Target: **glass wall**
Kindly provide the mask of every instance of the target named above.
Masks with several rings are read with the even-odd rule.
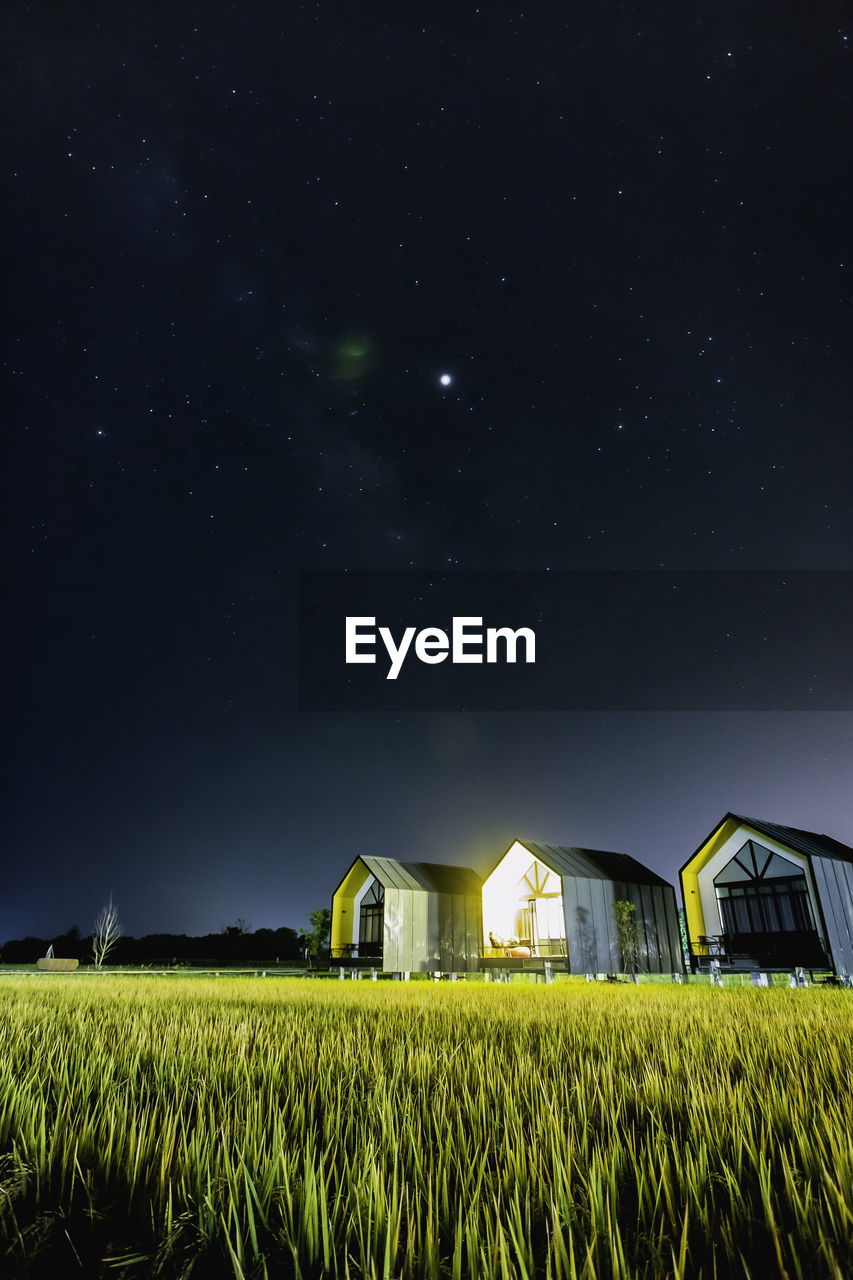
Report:
[[[360,904],[358,943],[358,953],[360,957],[381,956],[384,938],[384,888],[375,878],[364,894]]]
[[[749,840],[714,880],[724,932],[730,934],[814,931],[815,927],[805,873],[800,864],[791,862],[754,841]]]

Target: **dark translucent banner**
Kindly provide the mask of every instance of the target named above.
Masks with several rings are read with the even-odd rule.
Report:
[[[300,573],[299,624],[299,705],[302,710],[839,710],[853,708],[853,571],[736,572],[317,572]]]

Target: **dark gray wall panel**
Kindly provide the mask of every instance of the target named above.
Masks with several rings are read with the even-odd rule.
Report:
[[[606,879],[590,881],[596,936],[597,971],[614,972],[618,966],[618,946],[615,922],[613,916],[613,906],[615,899],[614,882]]]
[[[652,943],[650,950],[650,972],[658,973],[672,971],[673,960],[671,955],[668,932],[666,925],[666,913],[665,890],[660,886],[654,886],[649,894],[651,907]]]
[[[468,959],[468,969],[476,972],[479,968],[480,951],[482,944],[482,895],[467,895],[465,899],[466,907],[466,951]]]
[[[599,881],[595,884],[607,889],[601,899],[607,904],[604,920],[600,910],[595,913],[597,943],[596,952],[600,970],[612,972],[621,969],[623,964],[613,912],[614,901],[628,901],[634,905],[639,948],[639,971],[652,973],[683,972],[683,967],[675,892],[672,886]],[[606,925],[610,948],[604,949],[602,943],[602,929]]]
[[[453,916],[451,895],[443,893],[435,894],[438,910],[438,968],[443,972],[448,972],[452,969],[453,957]]]
[[[612,908],[613,885],[610,881],[568,878],[563,880],[563,901],[566,924],[569,971],[575,973],[608,972],[613,969],[613,955],[611,945],[615,938],[610,929],[613,920],[607,921]]]
[[[451,942],[451,950],[450,971],[456,971],[465,967],[467,963],[467,952],[465,930],[465,900],[464,895],[452,894],[449,901],[451,922],[450,934]]]
[[[831,962],[838,971],[853,973],[853,866],[835,859],[813,857],[810,862],[827,931]]]
[[[594,971],[594,936],[592,928],[591,913],[579,894],[579,887],[583,887],[586,882],[564,877],[563,882],[563,904],[566,928],[568,963],[569,973],[581,973]]]
[[[661,890],[665,897],[666,909],[666,925],[669,941],[669,946],[671,958],[671,972],[684,973],[684,960],[676,894],[674,888],[668,887]]]

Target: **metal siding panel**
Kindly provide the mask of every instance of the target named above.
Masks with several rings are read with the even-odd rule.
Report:
[[[660,890],[660,884],[647,884],[643,891],[643,900],[646,904],[646,934],[648,949],[647,965],[649,973],[661,973],[661,949],[665,944],[661,935],[661,929],[658,921],[661,917]]]
[[[403,924],[405,907],[401,900],[401,894],[399,890],[387,887],[384,892],[383,947],[382,966],[384,970],[392,970],[396,968],[396,960],[398,952],[400,935]]]
[[[827,929],[831,960],[834,966],[849,973],[853,971],[853,869],[838,860],[812,857],[812,870]]]
[[[482,895],[467,895],[466,900],[466,927],[468,966],[469,971],[478,971],[480,967],[479,962],[480,950],[482,943]]]
[[[650,972],[660,973],[666,970],[671,970],[668,940],[665,928],[665,914],[662,890],[660,886],[649,886],[647,895],[650,901],[650,917],[649,960]]]
[[[469,922],[470,910],[470,895],[458,895],[461,906],[461,932],[457,941],[461,961],[459,970],[466,971],[472,969],[472,960],[476,953],[472,953]]]
[[[573,878],[562,877],[562,894],[563,908],[566,931],[567,968],[570,973],[583,973],[582,952],[578,946],[576,913],[577,905],[577,894],[576,883]]]
[[[853,865],[848,864],[838,861],[834,864],[839,884],[839,893],[847,928],[849,944],[844,959],[846,971],[853,975]]]
[[[655,926],[655,957],[656,973],[672,972],[673,958],[671,954],[666,915],[666,889],[658,885],[653,891],[653,899]]]
[[[655,946],[654,935],[654,918],[653,905],[649,892],[650,886],[639,883],[636,887],[638,896],[637,916],[638,920],[638,933],[640,941],[640,955],[638,968],[640,972],[653,972]]]
[[[442,972],[450,972],[453,967],[453,922],[452,895],[445,893],[436,894],[438,905],[439,937],[439,967]]]
[[[386,930],[387,941],[383,967],[386,971],[396,971],[403,967],[401,960],[405,955],[410,928],[410,921],[412,906],[412,896],[409,890],[398,888],[386,889],[386,916],[388,900],[392,898],[398,903],[397,926],[394,930]]]
[[[660,886],[656,894],[656,914],[658,941],[658,952],[659,972],[676,972],[677,958],[672,951],[672,944],[670,932],[668,911],[669,901],[669,891],[666,886]]]
[[[452,924],[452,971],[461,971],[465,969],[467,960],[466,932],[466,908],[465,899],[462,894],[454,893],[450,895],[450,901]]]
[[[591,890],[593,882],[585,878],[573,878],[568,882],[572,887],[572,918],[567,917],[567,926],[570,926],[573,948],[572,972],[599,972],[596,933]]]
[[[613,972],[617,959],[618,950],[615,944],[615,923],[612,918],[612,910],[614,898],[614,886],[611,880],[602,879],[589,882],[595,934],[597,965],[597,971]]]
[[[835,865],[836,875],[839,882],[839,891],[848,933],[849,944],[845,959],[847,972],[853,974],[853,866],[836,860]]]
[[[401,934],[396,963],[392,971],[411,971],[414,960],[414,945],[416,905],[423,894],[418,891],[407,890],[404,895],[406,908],[404,918],[404,927]]]
[[[414,962],[416,928],[416,921],[420,900],[424,895],[418,891],[406,890],[400,892],[405,904],[405,909],[402,928],[396,958],[397,962],[394,966],[394,971],[410,971]]]
[[[640,886],[634,883],[627,882],[614,884],[615,900],[631,902],[635,908],[634,918],[636,923],[639,946],[639,969],[643,968],[646,950],[643,917],[643,902]],[[622,960],[618,945],[616,950],[620,967]]]
[[[840,864],[826,865],[830,860],[823,860],[825,866],[827,886],[833,900],[833,916],[836,938],[833,945],[832,961],[836,969],[842,969],[846,972],[850,971],[850,955],[851,933],[845,909],[846,885],[845,877],[839,874]]]
[[[671,888],[670,893],[671,937],[673,950],[679,965],[679,971],[684,973],[686,964],[684,948],[685,944],[682,940],[681,926],[678,900],[675,890]],[[685,917],[684,921],[685,935],[687,926],[685,909]]]
[[[840,861],[834,861],[834,868],[838,888],[840,909],[843,913],[851,949],[853,948],[853,865],[847,864]],[[853,972],[853,949],[848,953],[848,972]]]
[[[811,872],[820,906],[822,921],[825,925],[826,941],[830,963],[836,964],[835,957],[841,953],[844,939],[839,935],[838,926],[835,916],[835,895],[834,876],[829,880],[824,860],[814,856],[811,860]]]
[[[667,962],[666,969],[670,968],[669,963],[668,944],[664,928],[664,918],[661,886],[647,886],[645,896],[649,901],[649,925],[648,934],[649,954],[648,959],[649,971],[653,973],[661,973],[664,969],[664,955]]]
[[[647,886],[638,883],[631,885],[631,899],[636,905],[635,916],[637,936],[639,945],[638,966],[638,972],[650,972],[650,938],[649,905],[646,892]]]
[[[414,968],[416,952],[417,920],[420,902],[426,896],[419,891],[408,891],[407,900],[407,911],[405,921],[405,926],[398,955],[398,963],[395,967],[395,971],[410,971]]]
[[[440,907],[438,894],[430,892],[427,896],[428,908],[427,919],[426,962],[427,970],[431,972],[440,969],[441,956],[440,951]]]
[[[408,943],[407,964],[402,967],[407,971],[417,971],[419,966],[425,961],[428,933],[428,916],[429,902],[427,893],[412,893],[411,925]]]
[[[680,950],[673,950],[673,939],[671,927],[671,900],[674,896],[672,889],[667,886],[661,886],[656,895],[656,913],[658,940],[659,972],[681,972]]]
[[[665,925],[668,941],[668,946],[670,955],[671,971],[680,973],[684,972],[684,964],[679,923],[678,906],[675,891],[672,887],[667,886],[662,890],[665,903]]]
[[[428,956],[428,915],[429,895],[421,892],[413,893],[411,907],[411,928],[409,952],[405,958],[408,962],[401,965],[402,971],[422,972],[426,971]]]
[[[650,972],[651,958],[653,951],[653,919],[652,906],[649,896],[649,886],[642,883],[631,883],[629,897],[636,905],[635,916],[637,936],[639,945],[638,964],[638,972]]]
[[[639,926],[638,931],[640,942],[640,955],[638,968],[640,972],[653,972],[655,950],[653,905],[650,897],[648,885],[637,885],[639,903],[637,913]]]

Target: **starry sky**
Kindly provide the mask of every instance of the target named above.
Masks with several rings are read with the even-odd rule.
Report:
[[[763,710],[310,712],[297,709],[297,581],[300,570],[706,570],[853,570],[851,295],[853,27],[838,2],[710,5],[401,3],[77,4],[13,5],[3,18],[3,105],[14,126],[3,157],[7,295],[3,480],[8,586],[5,846],[0,938],[88,928],[111,891],[128,933],[214,931],[242,916],[255,927],[301,926],[359,852],[490,867],[516,836],[630,852],[670,879],[727,809],[852,840],[850,700],[831,710]]]

